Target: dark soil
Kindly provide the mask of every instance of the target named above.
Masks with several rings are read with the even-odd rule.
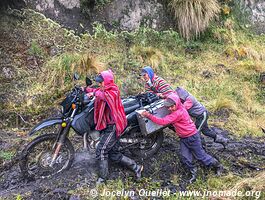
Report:
[[[94,155],[84,151],[76,145],[76,155],[74,163],[70,169],[49,179],[27,180],[21,175],[18,165],[15,164],[17,160],[10,165],[5,165],[2,169],[0,183],[0,197],[8,199],[13,198],[19,193],[25,199],[79,199],[79,197],[73,196],[69,191],[82,187],[87,187],[91,188],[95,187],[95,183],[97,175],[97,167]],[[225,166],[225,173],[230,171],[235,174],[242,175],[251,172],[264,170],[265,166],[265,144],[264,139],[243,138],[239,140],[231,137],[228,133],[219,129],[215,128],[216,132],[230,139],[230,142],[225,150],[222,145],[215,143],[208,138],[205,138],[206,142],[206,151],[221,161]],[[143,160],[138,158],[133,158],[144,165],[144,177],[148,177],[151,182],[156,182],[160,184],[162,188],[168,187],[172,192],[182,190],[187,187],[185,180],[188,175],[185,169],[182,165],[179,158],[179,145],[178,140],[170,130],[166,130],[165,139],[163,144],[157,155]],[[110,172],[110,179],[115,179],[119,178],[125,181],[134,175],[126,169],[116,165],[111,165]],[[209,169],[201,168],[200,175],[203,179],[207,179]],[[0,145],[2,149],[10,149],[10,145],[1,138]],[[178,184],[172,182],[172,175],[178,175],[180,179]],[[75,144],[79,140],[81,145],[82,138],[75,137],[73,143]],[[15,134],[1,133],[12,139]],[[124,153],[131,157],[130,153],[126,152]]]

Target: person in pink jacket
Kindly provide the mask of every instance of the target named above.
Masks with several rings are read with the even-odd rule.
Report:
[[[187,111],[183,106],[183,105],[178,103],[178,96],[172,92],[164,101],[164,106],[166,106],[171,113],[166,116],[162,118],[159,118],[146,111],[142,112],[142,116],[147,118],[160,125],[173,125],[175,129],[176,134],[180,137],[180,149],[182,162],[186,165],[189,170],[191,174],[191,178],[189,179],[189,183],[195,182],[197,175],[197,169],[194,165],[192,161],[194,156],[197,160],[201,161],[205,166],[209,167],[213,167],[218,175],[223,171],[223,166],[214,158],[205,152],[202,146],[200,135],[194,123],[191,119]]]
[[[196,128],[202,132],[205,135],[214,139],[214,142],[219,143],[226,147],[228,141],[229,140],[217,134],[213,129],[209,128],[207,120],[208,120],[209,115],[208,111],[204,105],[200,103],[197,99],[186,90],[185,89],[181,87],[177,87],[176,91],[181,101],[181,102],[188,112],[190,116],[194,117],[195,118],[195,122]]]

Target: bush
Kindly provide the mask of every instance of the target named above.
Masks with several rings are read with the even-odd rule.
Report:
[[[29,55],[33,56],[42,57],[45,53],[41,46],[34,40],[31,42],[31,45],[28,51]]]
[[[181,35],[188,40],[195,36],[197,38],[200,34],[202,32],[207,28],[211,20],[212,20],[217,16],[220,11],[220,7],[217,0],[207,0],[209,1],[201,0],[171,0],[169,4],[169,6],[174,13],[174,16],[176,20],[177,25]]]

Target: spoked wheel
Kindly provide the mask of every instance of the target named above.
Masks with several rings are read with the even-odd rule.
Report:
[[[136,138],[140,139],[140,142],[129,149],[132,154],[139,157],[146,158],[152,156],[156,153],[157,153],[160,148],[162,145],[164,137],[163,132],[164,131],[161,131],[159,132],[145,136],[141,135],[139,136],[136,136]],[[133,135],[137,134],[139,135],[139,132],[134,132],[130,134]]]
[[[52,164],[52,160],[56,147],[56,141],[57,135],[53,134],[48,134],[46,135],[42,135],[36,138],[31,142],[27,146],[22,153],[23,156],[20,162],[20,168],[23,174],[28,177],[42,178],[46,178],[54,175],[70,167],[73,161],[74,157],[74,149],[71,143],[67,137],[64,143],[61,147],[58,156]]]

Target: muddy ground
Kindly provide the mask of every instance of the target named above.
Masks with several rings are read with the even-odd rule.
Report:
[[[83,198],[71,192],[79,188],[95,188],[95,183],[97,170],[94,155],[84,151],[79,147],[83,139],[75,136],[74,140],[76,151],[75,161],[70,169],[56,176],[49,179],[25,180],[21,174],[18,165],[15,161],[9,165],[5,162],[5,168],[2,161],[2,169],[0,183],[0,197],[4,199],[15,199],[19,193],[23,199],[69,199],[74,200]],[[220,160],[225,166],[225,170],[224,174],[231,172],[240,176],[244,176],[244,174],[264,170],[265,166],[265,143],[264,138],[258,139],[247,138],[237,139],[232,137],[228,132],[215,128],[217,132],[230,140],[230,142],[225,150],[222,145],[214,143],[208,138],[206,138],[207,147],[206,148],[207,152],[213,155]],[[140,163],[144,164],[144,181],[148,180],[154,183],[158,183],[163,188],[168,188],[173,192],[186,189],[185,178],[188,176],[181,164],[179,158],[179,145],[178,140],[170,130],[166,130],[164,142],[162,147],[156,155],[150,158],[144,159],[134,158]],[[1,132],[0,145],[2,150],[9,150],[15,147],[19,152],[26,142],[26,137],[15,138],[15,134],[11,133]],[[116,165],[112,165],[110,169],[110,179],[115,179],[119,178],[124,181],[130,179],[133,175],[130,171]],[[209,170],[201,167],[199,173],[203,180],[207,180]],[[178,182],[172,180],[175,174],[178,176]],[[132,156],[129,152],[125,152],[128,156]]]

